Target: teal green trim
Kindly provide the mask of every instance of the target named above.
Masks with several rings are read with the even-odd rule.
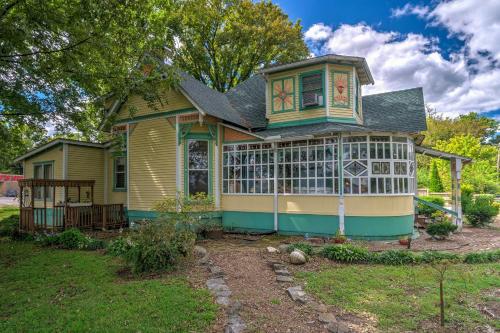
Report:
[[[418,203],[420,203],[426,205],[430,207],[441,211],[445,213],[447,213],[453,216],[458,217],[458,213],[456,212],[443,207],[437,204],[427,201],[424,200],[415,196],[414,195],[414,200]]]
[[[223,226],[225,231],[248,232],[270,232],[274,230],[274,215],[272,212],[268,213],[258,212],[225,211],[224,211],[222,214],[222,220]]]
[[[352,82],[351,75],[352,73],[347,71],[333,70],[331,70],[332,88],[332,102],[331,106],[333,107],[340,108],[350,109],[352,104],[351,101],[351,90]],[[347,106],[339,104],[335,104],[334,98],[335,94],[335,74],[347,74],[348,86],[347,90],[348,94],[348,104]]]
[[[367,239],[371,240],[384,239],[397,239],[403,236],[413,235],[414,219],[414,215],[407,215],[405,216],[345,216],[345,233],[347,237],[354,239]]]
[[[362,116],[360,115],[359,104],[359,90],[360,92],[359,85],[359,80],[356,75],[353,78],[354,83],[355,87],[355,114],[358,116]]]
[[[272,112],[273,114],[286,112],[290,112],[295,111],[296,107],[295,96],[295,77],[291,76],[287,77],[272,80],[271,85],[271,100]],[[284,103],[282,100],[281,105],[281,110],[275,110],[274,107],[274,98],[278,96],[274,94],[274,83],[278,81],[281,81],[281,85],[282,91],[284,88],[284,81],[291,79],[292,79],[292,93],[288,93],[285,95],[290,96],[292,96],[293,101],[293,105],[291,109],[284,109]]]
[[[198,111],[194,108],[182,108],[184,109],[179,109],[175,110],[156,113],[145,115],[121,119],[116,121],[113,125],[121,124],[131,122],[135,122],[145,120],[168,117],[187,113],[197,112]]]
[[[339,217],[336,215],[326,215],[304,214],[289,214],[279,213],[278,218],[279,227],[278,229],[280,234],[289,235],[294,235],[307,233],[311,236],[334,235],[339,227]]]
[[[155,211],[133,210],[126,211],[126,215],[130,222],[134,222],[134,221],[146,219],[147,220],[153,220],[159,217],[161,215]],[[217,211],[213,212],[209,212],[201,214],[201,216],[197,215],[197,217],[201,217],[201,220],[219,220],[221,223],[222,217],[222,213]]]
[[[300,73],[299,78],[299,105],[300,111],[304,111],[312,109],[316,109],[320,108],[325,107],[325,92],[327,91],[325,85],[325,71],[323,70],[313,70],[315,71],[304,72]],[[309,106],[305,107],[303,106],[302,95],[302,78],[305,76],[314,75],[312,74],[317,74],[319,73],[321,74],[322,84],[322,91],[323,99],[322,104],[319,104],[315,106]]]
[[[273,123],[267,126],[268,129],[276,128],[280,128],[294,126],[307,125],[320,123],[327,122],[333,122],[342,123],[357,124],[356,118],[340,117],[316,117],[318,118],[305,119],[292,121],[288,121]]]
[[[127,190],[127,175],[128,171],[127,166],[127,162],[126,151],[125,154],[126,155],[114,156],[113,161],[113,192],[126,192]],[[125,160],[125,186],[123,187],[117,187],[116,184],[116,159],[118,158],[124,158]]]
[[[346,236],[352,239],[379,240],[388,239],[397,239],[403,236],[412,235],[413,231],[413,215],[407,215],[403,216],[345,216],[345,232]],[[295,214],[279,213],[278,220],[278,233],[286,235],[302,235],[331,237],[335,234],[339,227],[339,217],[335,215],[299,214]],[[274,230],[274,217],[272,213],[234,211],[223,211],[222,216],[223,228],[228,231],[247,232],[270,232]]]

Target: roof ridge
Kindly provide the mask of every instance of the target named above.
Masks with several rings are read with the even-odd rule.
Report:
[[[399,92],[403,92],[415,90],[423,90],[423,88],[421,87],[415,87],[411,88],[403,89],[390,91],[379,93],[371,94],[362,96],[362,97],[366,97],[382,95],[387,94]]]

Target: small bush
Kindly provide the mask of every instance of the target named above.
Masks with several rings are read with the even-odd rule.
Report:
[[[468,264],[490,263],[500,261],[500,250],[496,250],[492,251],[487,251],[471,253],[466,254],[464,258],[464,262]]]
[[[88,242],[88,238],[78,229],[73,228],[64,231],[57,236],[59,246],[65,249],[81,249],[85,248]]]
[[[112,256],[124,256],[130,248],[131,248],[132,244],[129,239],[122,237],[120,237],[108,243],[107,247],[106,248],[106,253]]]
[[[438,210],[422,203],[418,203],[418,213],[426,216],[431,217],[432,214]],[[440,206],[444,206],[444,200],[442,197],[432,196],[421,196],[420,199],[436,204]]]
[[[499,212],[499,208],[495,205],[491,196],[478,196],[469,204],[467,210],[465,214],[468,222],[472,225],[477,227],[481,227],[490,224]]]
[[[443,221],[445,222],[439,222],[428,225],[426,230],[428,234],[437,239],[443,239],[447,237],[450,233],[454,232],[457,228],[457,226],[452,223],[448,221]]]
[[[104,240],[87,237],[87,240],[84,249],[94,251],[92,250],[97,250],[106,248],[106,243]]]
[[[306,255],[311,256],[313,253],[313,249],[312,245],[305,243],[295,243],[290,245],[289,245],[287,249],[287,252],[291,253],[292,251],[296,249],[300,250],[306,254]]]
[[[19,232],[18,233],[19,225],[19,215],[12,215],[0,221],[0,237],[9,237],[16,238],[16,236]]]
[[[412,252],[404,250],[389,250],[378,253],[375,257],[371,258],[373,262],[382,264],[387,265],[403,265],[412,264],[417,262],[417,258]]]
[[[323,248],[321,252],[322,256],[335,261],[348,263],[361,262],[367,261],[370,255],[367,249],[349,244],[342,244],[338,245],[330,245]]]
[[[35,237],[35,242],[42,246],[54,246],[59,245],[59,235],[57,234],[47,234],[44,233],[40,234],[36,234]]]
[[[421,256],[420,255],[419,261],[425,263],[434,263],[446,260],[448,261],[455,262],[459,260],[460,256],[456,254],[452,253],[445,252],[431,251],[424,251]]]

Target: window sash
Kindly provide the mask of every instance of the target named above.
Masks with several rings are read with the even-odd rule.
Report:
[[[114,157],[114,189],[119,190],[126,190],[127,188],[127,160],[125,156]]]

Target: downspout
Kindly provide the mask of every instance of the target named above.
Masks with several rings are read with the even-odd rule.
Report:
[[[276,142],[272,143],[274,160],[274,194],[273,199],[274,221],[274,232],[278,232],[279,227],[278,222],[278,184],[277,180],[278,176],[278,151],[277,147],[279,143]]]
[[[339,229],[341,234],[345,236],[345,222],[344,218],[345,214],[344,195],[343,184],[343,155],[342,136],[342,132],[339,135],[339,139],[338,148],[339,146],[338,156],[339,188],[339,205],[338,209],[339,215]]]

